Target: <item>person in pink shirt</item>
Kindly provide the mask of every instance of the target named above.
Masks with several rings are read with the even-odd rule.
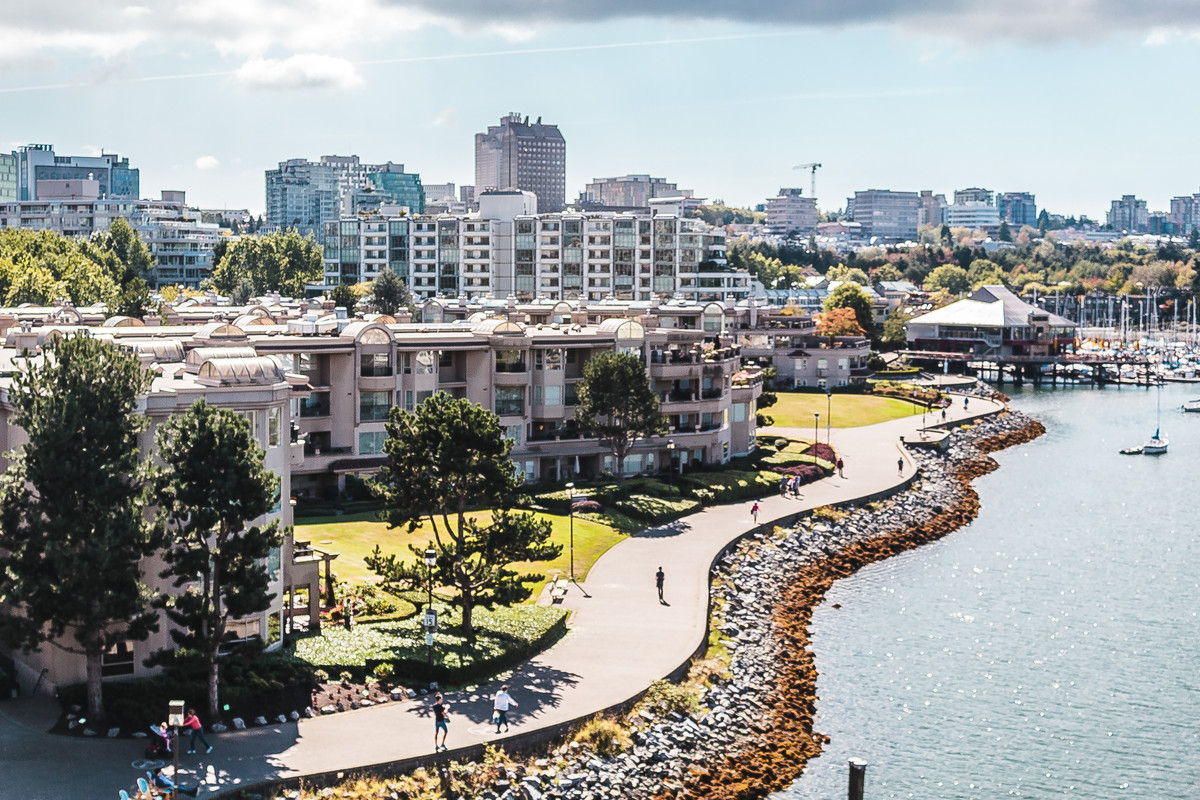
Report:
[[[198,718],[194,709],[189,708],[183,722],[183,726],[191,729],[188,753],[195,754],[195,750],[197,736],[206,748],[206,753],[212,753],[213,747],[207,740],[204,734],[202,725]]]

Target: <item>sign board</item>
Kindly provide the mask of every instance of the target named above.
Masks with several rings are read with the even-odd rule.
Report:
[[[427,646],[432,647],[434,642],[434,634],[431,632],[426,632],[426,642]]]
[[[435,609],[430,609],[426,611],[424,619],[424,626],[429,629],[435,629],[437,626],[437,613]]]
[[[179,700],[174,700],[169,702],[168,725],[174,727],[181,727],[184,723],[185,701]]]

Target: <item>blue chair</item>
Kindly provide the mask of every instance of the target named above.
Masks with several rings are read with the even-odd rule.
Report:
[[[119,800],[131,800],[130,796],[126,790],[122,789],[123,790],[119,790]]]
[[[139,794],[140,796],[148,798],[153,796],[149,782],[144,778],[138,778],[137,783]]]

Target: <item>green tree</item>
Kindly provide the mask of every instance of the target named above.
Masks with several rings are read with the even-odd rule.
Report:
[[[856,267],[848,267],[845,265],[840,264],[829,270],[826,276],[829,281],[849,281],[864,286],[869,283],[869,279],[865,271]]]
[[[1194,251],[1200,248],[1200,228],[1195,227],[1189,232],[1188,239],[1188,248]]]
[[[229,295],[231,304],[235,306],[242,306],[247,304],[254,295],[254,283],[247,277],[240,280],[233,288]]]
[[[827,312],[840,308],[852,308],[856,318],[863,331],[870,332],[873,326],[873,311],[871,299],[861,287],[854,283],[844,283],[832,291],[824,301],[823,309]]]
[[[11,646],[30,650],[46,643],[86,658],[88,717],[102,718],[101,662],[104,652],[121,641],[143,640],[157,628],[157,615],[150,609],[139,561],[154,551],[153,535],[142,514],[149,500],[137,438],[146,421],[136,410],[138,397],[149,388],[151,377],[136,360],[104,341],[81,335],[47,340],[42,357],[19,363],[8,395],[15,412],[12,420],[29,439],[6,456],[11,463],[0,481],[0,552],[7,554],[0,575],[0,636]]]
[[[618,483],[623,483],[625,458],[639,439],[666,432],[665,422],[659,411],[659,397],[651,390],[645,364],[637,355],[629,353],[607,352],[593,357],[585,364],[582,378],[576,386],[577,393],[576,420],[583,431],[598,436],[602,445],[608,447],[614,457]]]
[[[408,285],[389,268],[382,269],[372,284],[372,304],[378,313],[388,315],[394,315],[403,309],[413,311],[413,297]]]
[[[151,252],[138,233],[125,218],[116,218],[111,224],[108,230],[94,234],[92,240],[100,249],[110,251],[120,263],[121,272],[112,276],[119,286],[123,286],[134,278],[145,279],[150,277],[154,266]]]
[[[1002,220],[999,227],[998,234],[999,240],[1003,242],[1011,242],[1013,238],[1010,229],[1006,220]]]
[[[248,279],[254,284],[256,294],[275,290],[292,297],[303,296],[306,284],[320,279],[323,273],[323,256],[321,248],[312,236],[302,237],[293,229],[262,236],[244,237],[228,245],[220,261],[216,265],[211,279],[213,287],[222,294],[229,295],[243,280]]]
[[[970,288],[970,281],[966,270],[961,267],[951,264],[945,264],[934,269],[926,278],[924,285],[925,291],[935,291],[942,289],[953,294],[962,294]]]
[[[910,318],[903,308],[899,308],[888,315],[884,324],[882,336],[882,341],[887,345],[894,347],[903,347],[907,342],[905,325]]]
[[[549,543],[551,525],[529,513],[512,512],[521,481],[508,457],[513,442],[505,437],[496,414],[468,400],[437,392],[410,413],[396,406],[390,410],[384,449],[387,460],[370,489],[382,500],[385,516],[391,528],[405,526],[410,533],[424,522],[433,530],[437,580],[458,590],[451,601],[461,609],[463,633],[472,640],[475,634],[471,616],[474,608],[519,602],[530,595],[524,584],[539,576],[520,574],[510,566],[514,563],[552,559],[561,554],[561,546]],[[366,562],[390,587],[421,585],[427,570],[421,561],[403,562],[395,555],[384,556],[378,546]],[[479,515],[467,514],[473,507],[489,511]],[[411,547],[420,556],[425,548]]]
[[[227,627],[228,619],[245,617],[268,609],[271,598],[266,560],[271,550],[282,543],[277,523],[248,527],[249,522],[269,512],[279,492],[279,481],[264,465],[264,454],[246,418],[236,412],[214,407],[199,399],[184,413],[170,418],[155,436],[162,465],[156,480],[157,522],[165,541],[163,556],[168,568],[161,575],[172,579],[176,587],[199,585],[161,602],[169,618],[180,627],[170,632],[176,644],[199,655],[206,667],[209,718],[218,716],[219,648],[234,637]]]
[[[885,281],[898,281],[902,279],[903,275],[903,271],[896,265],[890,263],[886,263],[871,271],[870,280],[873,285],[877,285]]]
[[[349,284],[339,283],[334,286],[328,293],[328,297],[333,301],[335,308],[340,307],[345,308],[352,317],[357,303],[357,296],[353,288]]]
[[[132,277],[118,292],[115,298],[112,311],[116,315],[122,315],[142,319],[153,310],[153,301],[146,282],[140,277]]]
[[[1048,213],[1045,209],[1042,209],[1037,218],[1037,227],[1040,233],[1044,234],[1050,229],[1050,221]]]

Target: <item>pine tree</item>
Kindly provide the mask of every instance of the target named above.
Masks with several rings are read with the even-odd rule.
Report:
[[[601,443],[609,448],[615,460],[618,483],[623,483],[625,458],[638,440],[665,432],[665,422],[659,412],[659,397],[651,390],[644,362],[636,354],[609,352],[592,357],[585,365],[582,378],[577,385],[576,419],[582,430],[599,437]]]
[[[157,521],[165,540],[164,559],[169,567],[162,573],[180,587],[199,582],[197,587],[163,601],[168,617],[181,628],[170,632],[177,645],[199,654],[206,667],[209,718],[218,716],[219,649],[232,638],[227,621],[260,612],[270,607],[269,577],[264,559],[282,542],[277,523],[248,527],[249,522],[268,513],[278,493],[278,479],[264,466],[264,456],[247,419],[233,411],[216,408],[199,399],[184,413],[170,419],[158,431],[157,444],[162,466],[155,484],[159,507]]]
[[[137,398],[149,388],[151,378],[137,359],[123,354],[107,342],[79,335],[47,341],[41,358],[31,357],[17,368],[9,396],[16,413],[12,421],[26,433],[29,441],[8,454],[11,464],[0,482],[0,551],[7,554],[0,574],[0,634],[9,644],[29,650],[46,643],[86,657],[88,716],[102,718],[102,654],[120,642],[144,640],[157,626],[157,614],[150,610],[139,561],[155,550],[152,532],[142,516],[147,502],[145,473],[137,441],[146,420],[136,412]]]
[[[388,525],[413,531],[425,521],[433,531],[438,581],[457,590],[451,602],[461,608],[463,633],[473,640],[472,610],[476,607],[515,603],[529,596],[524,584],[538,576],[517,573],[510,565],[519,562],[548,560],[560,555],[562,547],[549,543],[550,523],[531,514],[511,511],[521,482],[508,458],[513,443],[505,437],[496,414],[469,401],[438,392],[411,412],[393,406],[386,426],[388,437],[384,449],[388,459],[371,489],[382,499]],[[390,585],[407,588],[423,585],[427,568],[419,561],[404,563],[395,555],[384,556],[378,546],[366,563]],[[468,510],[486,509],[491,515],[468,516]],[[411,547],[420,556],[425,548]]]

